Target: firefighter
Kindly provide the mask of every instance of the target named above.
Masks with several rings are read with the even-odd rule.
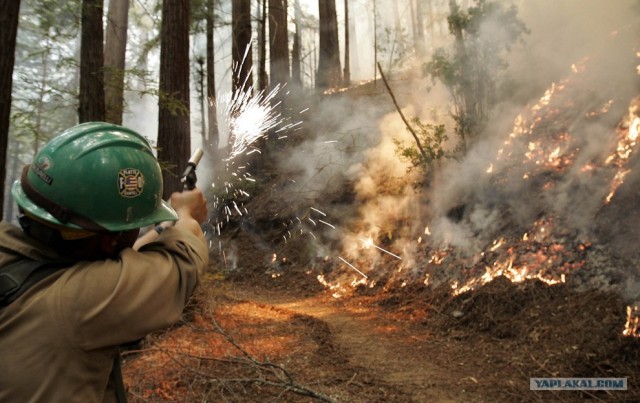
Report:
[[[62,132],[42,148],[10,189],[20,211],[20,228],[6,222],[0,222],[0,289],[4,290],[0,312],[0,402],[109,402],[126,400],[119,368],[119,346],[138,340],[151,332],[166,328],[180,319],[183,310],[208,262],[208,249],[200,226],[207,217],[206,201],[199,189],[172,194],[169,204],[162,200],[162,183],[161,170],[146,139],[137,133],[121,126],[93,122],[79,125]],[[163,222],[148,242],[137,242],[140,228]],[[12,268],[13,272],[3,273],[4,268]],[[19,278],[32,272],[27,280]]]

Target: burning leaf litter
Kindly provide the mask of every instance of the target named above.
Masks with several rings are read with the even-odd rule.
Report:
[[[609,178],[608,192],[601,197],[601,205],[609,205],[631,170],[627,166],[636,149],[640,124],[637,107],[630,107],[629,116],[615,130],[617,139],[612,151],[605,157],[586,154],[586,122],[596,121],[609,114],[616,101],[610,99],[599,103],[590,101],[576,102],[576,90],[588,68],[588,58],[572,66],[574,76],[550,86],[539,100],[514,118],[513,128],[486,169],[490,185],[502,193],[513,183],[511,178],[519,174],[522,189],[533,189],[550,200],[560,195],[560,189],[580,175],[583,183]],[[527,229],[520,226],[521,232],[496,237],[471,255],[460,254],[460,250],[437,237],[439,230],[429,223],[412,247],[397,254],[375,244],[373,238],[355,236],[365,249],[372,247],[400,261],[406,253],[412,256],[397,267],[397,279],[404,287],[408,282],[415,281],[435,286],[444,282],[449,283],[453,294],[458,295],[486,284],[498,277],[505,277],[514,283],[535,279],[550,285],[565,283],[568,276],[585,267],[586,255],[591,245],[588,232],[580,231],[565,213],[566,205],[543,213]],[[270,131],[279,132],[299,127],[302,122],[288,123],[274,109],[281,103],[273,102],[281,87],[277,87],[272,92],[250,99],[243,93],[229,100],[226,108],[232,148],[227,164],[228,170],[233,168],[235,158],[253,152],[260,152],[256,141]],[[288,227],[282,237],[285,243],[296,234],[310,236],[315,242],[319,239],[313,231],[304,227],[303,220],[319,230],[318,223],[337,231],[337,226],[327,221],[327,213],[311,206],[302,218],[296,216],[297,224]],[[375,269],[363,270],[339,255],[338,259],[350,270],[358,273],[360,280],[351,281],[352,285],[366,284],[370,286],[377,284]],[[239,218],[249,213],[242,203],[234,200],[231,208],[225,204],[224,211],[227,224],[234,211]],[[251,193],[225,181],[225,191],[240,200]],[[319,275],[317,280],[328,288],[346,290],[339,279],[330,280],[326,275]],[[255,181],[242,166],[232,174],[241,181]],[[329,140],[325,144],[333,144],[338,140]],[[221,222],[216,227],[219,236]]]

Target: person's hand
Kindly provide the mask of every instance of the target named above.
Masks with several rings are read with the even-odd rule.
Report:
[[[208,211],[206,201],[201,191],[197,187],[194,190],[172,193],[170,200],[171,205],[178,215],[178,219],[175,223],[169,221],[162,223],[154,230],[149,231],[144,235],[138,238],[133,246],[133,250],[138,250],[143,246],[156,240],[159,235],[158,227],[167,228],[174,226],[182,228],[194,234],[204,242],[205,240],[204,235],[200,226],[207,218]]]
[[[203,195],[200,189],[196,188],[189,191],[176,192],[171,195],[170,203],[179,216],[179,220],[185,218],[193,218],[200,224],[206,221],[208,212],[206,200]]]

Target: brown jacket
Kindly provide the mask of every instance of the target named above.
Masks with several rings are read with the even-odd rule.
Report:
[[[8,306],[0,310],[0,402],[16,403],[31,402],[115,402],[115,392],[108,384],[114,356],[119,345],[139,339],[149,333],[169,326],[178,320],[189,297],[198,283],[199,276],[208,262],[207,246],[192,234],[172,228],[163,232],[156,242],[147,245],[139,252],[129,249],[122,251],[118,259],[92,262],[79,262],[44,279]],[[5,222],[0,222],[0,267],[25,257],[38,260],[59,258],[55,251],[25,235],[22,230]]]

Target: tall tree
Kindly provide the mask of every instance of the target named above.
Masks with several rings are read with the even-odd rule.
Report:
[[[268,85],[268,77],[266,67],[266,46],[267,42],[266,38],[267,34],[267,12],[268,8],[267,6],[268,0],[258,0],[260,12],[258,19],[260,26],[258,37],[258,47],[259,45],[258,60],[259,65],[258,74],[258,87],[259,91],[263,91],[267,89]]]
[[[294,0],[294,17],[295,31],[292,46],[291,58],[292,82],[298,86],[302,86],[301,65],[301,53],[302,49],[301,44],[301,24],[302,14],[299,0]]]
[[[425,64],[425,73],[442,81],[452,96],[454,109],[452,116],[456,123],[456,133],[460,138],[459,151],[464,152],[470,140],[474,139],[484,129],[488,119],[490,110],[498,100],[497,92],[504,77],[500,74],[506,69],[505,57],[515,42],[521,40],[523,35],[529,32],[527,28],[517,15],[517,6],[508,7],[497,1],[476,0],[476,5],[465,11],[460,8],[455,0],[449,0],[450,14],[448,18],[449,28],[455,40],[453,52],[450,54],[443,49],[436,49],[430,62]],[[478,27],[487,23],[501,30],[500,35],[482,36]]]
[[[377,0],[373,0],[373,30],[374,44],[373,48],[374,56],[374,66],[373,70],[374,74],[374,87],[377,83],[378,61],[378,30],[377,23],[378,25],[377,6]]]
[[[206,93],[205,78],[206,74],[205,69],[205,58],[201,57],[197,57],[196,62],[198,66],[196,70],[196,76],[197,80],[196,85],[196,90],[198,94],[198,98],[200,106],[200,112],[201,120],[200,118],[201,134],[202,144],[205,145],[208,143],[207,134],[207,129],[206,118],[207,114],[206,110],[207,98]]]
[[[344,29],[345,47],[345,63],[344,70],[343,83],[345,86],[349,86],[351,81],[350,64],[350,38],[349,34],[350,28],[349,5],[349,0],[344,0],[345,25]]]
[[[208,137],[207,148],[212,154],[214,161],[217,161],[217,151],[219,143],[219,132],[217,116],[215,75],[214,30],[215,17],[214,8],[214,0],[207,0],[206,35],[206,54],[207,84],[207,97],[209,101],[208,118]]]
[[[339,85],[341,81],[341,66],[339,54],[339,45],[336,6],[335,0],[319,0],[319,22],[320,26],[319,39],[319,52],[318,69],[316,77],[316,89],[321,90],[335,87]]]
[[[13,83],[13,94],[11,121],[12,138],[24,143],[20,149],[25,153],[35,155],[41,146],[54,134],[76,123],[78,119],[78,65],[67,61],[76,59],[80,49],[79,35],[80,29],[80,2],[73,4],[61,4],[57,2],[28,1],[21,4],[19,29],[16,46],[16,68],[20,71]]]
[[[349,72],[357,71],[358,72],[360,71],[359,54],[358,37],[357,33],[356,24],[358,18],[354,18],[353,15],[360,15],[353,12],[354,10],[353,6],[355,4],[352,1],[350,9],[350,17],[348,22],[349,36]],[[359,5],[355,2],[356,7]],[[365,6],[368,7],[369,3]],[[357,13],[358,9],[355,9]],[[367,17],[366,20],[370,20]]]
[[[253,61],[251,47],[252,32],[251,31],[251,0],[232,0],[232,71],[233,93],[235,94],[239,91],[252,91],[253,87],[253,80],[252,73]]]
[[[81,38],[80,74],[79,105],[78,109],[80,122],[97,121],[105,121],[105,113],[104,70],[103,72],[104,61],[103,42],[104,38],[103,21],[103,0],[82,0]]]
[[[269,0],[269,29],[270,69],[271,75],[270,79],[271,87],[287,83],[290,79],[289,55],[287,17],[287,0]]]
[[[129,0],[110,0],[107,18],[107,25],[105,51],[105,93],[106,121],[117,124],[122,124],[122,118],[124,107],[124,88],[125,62],[128,20]]]
[[[15,51],[17,32],[20,4],[20,0],[0,0],[0,9],[3,10],[0,14],[0,48],[3,50],[0,53],[0,200],[4,201],[4,195],[6,172],[6,163],[12,89],[12,77],[15,61]],[[4,203],[0,203],[0,217],[2,217]]]
[[[189,37],[191,0],[164,0],[162,8],[160,66],[160,85],[158,139],[158,159],[163,167],[164,199],[168,198],[172,193],[181,189],[180,174],[185,167],[191,153],[190,137],[189,62]]]
[[[423,56],[425,52],[424,33],[424,19],[423,0],[415,0],[415,8],[413,2],[414,0],[410,0],[411,2],[412,23],[413,29],[414,46],[416,53],[419,57]]]

